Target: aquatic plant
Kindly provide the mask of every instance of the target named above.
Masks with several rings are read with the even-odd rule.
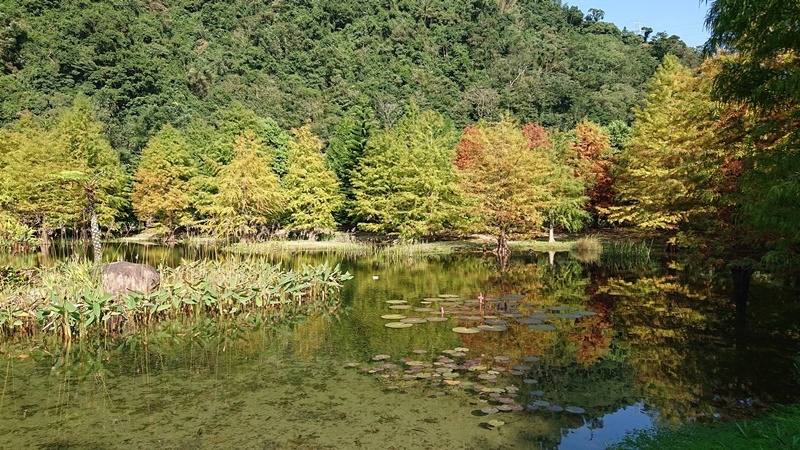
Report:
[[[35,230],[26,224],[19,221],[8,215],[0,214],[0,250],[16,252],[23,252],[30,251],[39,246],[39,240],[35,235]]]
[[[577,260],[583,263],[593,263],[599,261],[602,253],[603,253],[603,245],[597,238],[591,237],[583,237],[576,241],[572,251]]]
[[[628,240],[624,241],[617,241],[603,244],[603,249],[600,260],[601,266],[617,270],[628,270],[636,268],[643,268],[649,266],[651,262],[651,250],[650,245],[644,242],[639,242]]]
[[[242,321],[257,320],[265,315],[295,316],[334,311],[341,303],[338,294],[343,282],[352,278],[350,274],[326,263],[315,266],[305,265],[299,270],[283,270],[279,264],[272,264],[262,259],[255,260],[199,261],[172,268],[161,268],[162,280],[159,290],[146,294],[134,293],[117,298],[103,293],[102,289],[90,274],[90,263],[58,263],[54,267],[40,269],[39,280],[19,289],[0,291],[0,334],[44,332],[57,334],[68,340],[94,333],[117,333],[139,326],[185,315],[198,317],[206,313]]]

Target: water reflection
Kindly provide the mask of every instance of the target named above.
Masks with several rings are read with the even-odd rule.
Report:
[[[500,271],[494,259],[463,255],[391,262],[380,258],[343,259],[342,266],[355,276],[343,287],[344,308],[334,315],[311,317],[278,329],[266,323],[248,327],[200,317],[165,323],[132,335],[82,342],[71,348],[43,338],[0,342],[0,368],[5,369],[0,406],[0,448],[63,444],[62,448],[153,446],[305,448],[385,448],[388,442],[403,448],[601,448],[632,430],[650,426],[746,415],[777,402],[796,401],[799,393],[794,362],[797,340],[775,331],[799,322],[792,292],[755,290],[749,310],[753,339],[745,346],[737,346],[730,286],[715,278],[667,268],[619,271],[578,263],[565,254],[532,254],[513,259]],[[525,405],[540,399],[554,405],[575,405],[585,410],[581,415],[546,410],[498,413],[506,425],[490,430],[478,426],[487,420],[470,413],[494,402],[487,394],[432,378],[406,380],[361,372],[376,354],[390,355],[390,362],[401,367],[406,358],[422,359],[433,364],[444,349],[469,348],[457,363],[503,356],[516,363],[532,357],[539,358],[523,376],[509,376],[507,366],[492,387],[517,387],[515,402]],[[499,301],[482,312],[508,321],[506,331],[456,335],[451,328],[475,324],[453,313],[446,322],[419,324],[407,329],[386,329],[387,300],[401,300],[420,307],[422,299],[449,293],[473,301],[482,292],[487,299],[520,295],[522,300]],[[152,264],[177,264],[181,258],[220,256],[184,248],[127,245],[108,251],[109,258],[143,258]],[[556,312],[548,307],[592,312],[589,316],[547,319],[556,331],[535,330],[515,319]],[[297,254],[280,256],[289,264],[318,263],[332,255]]]

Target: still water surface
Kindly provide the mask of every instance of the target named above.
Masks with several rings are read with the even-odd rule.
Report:
[[[284,264],[339,262],[355,276],[343,287],[344,308],[331,316],[314,317],[278,330],[250,330],[202,318],[164,324],[133,336],[74,344],[71,348],[38,340],[7,341],[0,344],[0,448],[294,449],[298,448],[601,449],[638,429],[755,415],[775,404],[798,401],[796,292],[753,286],[746,335],[737,330],[734,308],[726,281],[702,270],[657,264],[631,271],[584,265],[560,253],[551,266],[547,254],[519,256],[502,272],[493,259],[477,256],[454,256],[430,259],[343,258],[332,255],[284,254]],[[210,257],[197,248],[120,246],[111,258],[175,265],[183,258]],[[385,327],[387,314],[441,318],[398,330]],[[469,334],[454,333],[453,327],[472,328],[482,324],[485,330]]]

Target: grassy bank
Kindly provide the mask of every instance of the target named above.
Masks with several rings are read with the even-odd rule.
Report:
[[[298,240],[276,240],[252,243],[238,243],[230,245],[226,249],[235,253],[246,254],[278,254],[288,252],[328,252],[342,255],[365,256],[384,254],[403,256],[420,256],[443,255],[457,253],[490,252],[495,248],[496,242],[494,238],[487,236],[474,236],[466,240],[426,242],[422,243],[400,243],[384,244],[356,239],[341,241],[336,240],[320,241]],[[554,251],[558,252],[573,250],[576,240],[569,239],[552,243],[542,240],[524,240],[510,241],[509,245],[513,252],[523,252],[532,251],[541,252]]]
[[[800,405],[781,407],[769,415],[758,419],[708,425],[700,424],[692,424],[673,430],[661,430],[653,434],[642,432],[611,448],[618,450],[676,450],[723,449],[752,450],[800,449]]]

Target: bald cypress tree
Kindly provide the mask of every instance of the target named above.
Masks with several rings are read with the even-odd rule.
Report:
[[[662,229],[677,229],[684,225],[700,229],[716,214],[720,199],[720,185],[724,182],[722,168],[725,164],[726,153],[715,137],[715,121],[719,116],[718,106],[710,99],[710,77],[696,76],[673,56],[667,56],[650,82],[644,106],[636,110],[635,132],[625,149],[618,156],[616,192],[618,204],[609,208],[609,219],[614,222],[631,224],[641,228]]]
[[[171,235],[177,226],[186,224],[190,218],[189,205],[189,182],[196,172],[191,160],[187,143],[181,132],[168,125],[160,130],[158,134],[151,139],[143,151],[140,163],[135,173],[132,198],[133,208],[139,220],[150,226],[160,227]]]
[[[308,231],[312,234],[319,231],[331,230],[337,225],[332,213],[343,204],[343,196],[339,190],[339,184],[333,171],[326,166],[320,139],[311,133],[310,125],[306,125],[300,128],[292,130],[293,137],[288,146],[288,155],[287,172],[283,179],[283,183],[288,199],[288,226],[295,229]]]

